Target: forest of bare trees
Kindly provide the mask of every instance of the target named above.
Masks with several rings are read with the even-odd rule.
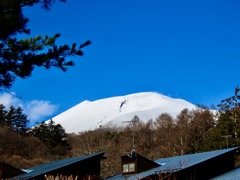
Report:
[[[133,147],[133,130],[134,130],[134,135],[135,151],[144,156],[150,159],[155,160],[160,158],[186,154],[191,153],[195,153],[222,147],[209,147],[207,141],[208,141],[207,134],[213,129],[216,124],[216,116],[215,112],[205,109],[199,109],[191,111],[185,108],[175,119],[166,113],[159,115],[159,117],[154,120],[150,120],[146,123],[142,122],[137,116],[133,117],[138,120],[134,129],[131,124],[120,131],[112,129],[100,129],[92,131],[88,131],[77,134],[69,135],[69,141],[71,145],[71,155],[76,156],[78,155],[91,153],[99,151],[105,151],[108,159],[103,161],[102,168],[102,172],[104,176],[108,176],[120,173],[120,156],[130,153]],[[225,145],[223,142],[223,148]]]

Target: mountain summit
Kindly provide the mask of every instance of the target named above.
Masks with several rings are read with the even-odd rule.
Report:
[[[65,129],[67,133],[77,133],[83,131],[89,130],[93,130],[102,127],[121,127],[125,124],[121,123],[124,121],[131,121],[135,115],[139,117],[139,119],[145,122],[151,119],[155,120],[157,117],[163,113],[169,113],[172,117],[176,117],[182,110],[186,108],[190,109],[194,109],[196,106],[184,100],[171,98],[155,92],[143,92],[122,96],[112,97],[98,100],[94,101],[84,101],[71,108],[60,114],[52,118],[53,121],[62,125]]]

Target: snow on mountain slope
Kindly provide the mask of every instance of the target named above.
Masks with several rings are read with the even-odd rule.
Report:
[[[155,120],[160,114],[164,113],[168,113],[174,117],[182,110],[185,108],[194,109],[196,106],[182,99],[175,99],[153,92],[141,92],[143,93],[129,94],[131,95],[113,97],[97,100],[92,102],[88,101],[84,101],[71,108],[64,112],[52,118],[53,121],[62,125],[65,129],[67,133],[76,133],[87,130],[93,130],[100,127],[120,127],[124,126],[123,121],[131,121],[136,114],[142,121],[146,122],[151,119]]]

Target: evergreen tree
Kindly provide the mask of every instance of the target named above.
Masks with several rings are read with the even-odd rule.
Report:
[[[220,107],[220,117],[218,125],[219,129],[222,131],[222,135],[226,136],[229,135],[229,137],[232,136],[234,142],[232,143],[235,144],[235,145],[240,143],[239,139],[240,137],[240,125],[239,127],[240,119],[240,95],[238,94],[240,90],[238,87],[237,88],[236,86],[234,95],[228,98],[221,101],[221,102],[222,103],[217,106]]]
[[[50,152],[51,154],[60,155],[65,155],[65,154],[70,148],[68,141],[67,135],[64,128],[59,124],[55,124],[55,122],[51,120],[47,123],[43,122],[42,123],[37,125],[33,128],[31,132],[33,136],[37,138],[44,143],[50,147]]]
[[[225,112],[226,111],[232,110],[236,108],[240,108],[240,95],[238,93],[240,92],[240,88],[237,86],[235,89],[234,95],[221,101],[221,103],[217,106],[219,107],[221,111]]]
[[[240,124],[239,126],[240,120],[240,100],[239,89],[237,86],[235,89],[234,95],[221,101],[222,102],[218,105],[219,109],[219,114],[218,119],[216,122],[216,126],[209,131],[206,136],[207,138],[206,145],[212,149],[216,149],[230,147],[240,145]]]
[[[14,121],[16,118],[16,113],[15,115],[16,111],[16,110],[14,106],[10,106],[9,111],[8,109],[7,113],[5,117],[5,121],[10,125],[12,125]]]
[[[30,134],[37,138],[41,141],[45,143],[46,144],[48,144],[49,130],[47,124],[44,122],[43,122],[39,124],[35,124],[37,125],[33,127],[29,133]]]
[[[27,125],[29,122],[28,118],[27,120],[27,114],[26,116],[23,112],[23,109],[20,107],[17,108],[17,110],[14,106],[10,106],[9,110],[5,110],[5,106],[1,104],[0,105],[0,125],[5,128],[6,127],[12,130],[19,132],[23,134],[25,134],[27,129]]]
[[[0,31],[0,88],[10,88],[16,78],[25,78],[30,76],[35,66],[41,67],[40,66],[44,67],[48,69],[52,67],[60,68],[61,70],[66,71],[68,66],[73,66],[74,64],[72,60],[66,60],[67,57],[76,55],[81,57],[83,54],[82,48],[85,46],[90,44],[90,41],[87,41],[78,47],[75,42],[71,46],[65,44],[57,46],[55,42],[60,35],[59,32],[52,37],[47,36],[43,37],[39,35],[35,37],[31,38],[23,39],[17,39],[17,34],[30,34],[30,29],[27,28],[27,22],[30,20],[24,16],[22,10],[23,7],[32,6],[37,4],[41,4],[44,9],[50,10],[55,0],[0,0],[0,22],[1,26]],[[64,2],[67,0],[60,0],[59,1]]]
[[[5,122],[5,117],[7,113],[6,109],[5,111],[5,106],[2,104],[0,104],[0,125]]]
[[[23,109],[20,107],[18,107],[15,111],[15,118],[12,123],[13,126],[15,130],[24,134],[25,134],[27,129],[27,125],[29,122],[28,118],[27,120],[27,115],[23,114]]]

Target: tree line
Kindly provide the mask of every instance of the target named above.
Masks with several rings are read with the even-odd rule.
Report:
[[[27,116],[23,112],[23,108],[19,107],[16,108],[12,106],[7,110],[4,105],[0,103],[0,161],[2,161],[15,165],[20,168],[27,168],[46,162],[63,158],[67,156],[70,146],[67,139],[67,135],[63,127],[59,124],[55,124],[55,122],[51,120],[47,122],[38,123],[33,127],[28,127],[28,124],[30,121]]]
[[[27,130],[27,126],[29,122],[28,118],[26,117],[28,116],[23,113],[23,109],[20,107],[15,108],[14,106],[10,106],[10,107],[7,111],[3,104],[0,104],[0,122],[1,126],[5,126],[9,128],[12,128],[13,130],[18,132],[22,134],[25,134]]]

